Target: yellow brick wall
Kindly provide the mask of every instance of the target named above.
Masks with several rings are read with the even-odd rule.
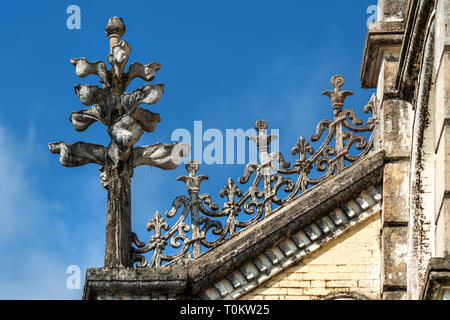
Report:
[[[380,299],[381,246],[380,237],[381,222],[380,213],[378,213],[355,226],[350,230],[309,255],[305,259],[276,275],[241,298],[245,300],[281,300],[285,299],[294,300],[305,300],[320,299],[332,294],[347,293],[362,295],[371,299]]]

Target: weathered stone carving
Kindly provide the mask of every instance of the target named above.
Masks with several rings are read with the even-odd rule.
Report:
[[[334,90],[322,93],[330,97],[334,113],[334,121],[324,120],[318,124],[316,132],[311,138],[311,143],[323,141],[316,151],[302,135],[292,150],[292,155],[298,155],[299,159],[291,166],[280,152],[269,152],[269,144],[278,137],[267,134],[268,123],[263,120],[257,121],[255,125],[258,135],[248,139],[256,143],[259,155],[259,162],[251,162],[247,164],[243,176],[238,179],[239,184],[246,184],[253,178],[247,191],[243,193],[230,177],[219,196],[228,198],[221,210],[208,193],[199,195],[201,182],[209,178],[203,175],[196,176],[199,166],[198,162],[192,161],[185,166],[190,175],[177,178],[185,183],[190,197],[180,196],[173,201],[172,209],[166,212],[167,218],[173,218],[182,206],[183,208],[177,222],[170,228],[158,212],[147,227],[148,231],[154,231],[154,235],[147,244],[140,241],[134,234],[134,259],[138,267],[161,267],[163,262],[170,262],[186,257],[191,246],[193,259],[200,257],[202,248],[210,249],[216,247],[226,239],[232,236],[241,229],[250,226],[273,213],[273,204],[281,206],[294,200],[309,187],[319,184],[365,156],[373,149],[374,139],[374,130],[378,122],[378,114],[375,94],[364,108],[364,113],[373,113],[364,125],[352,109],[343,109],[345,98],[353,93],[349,91],[340,91],[345,82],[342,76],[334,76],[331,81]],[[181,249],[171,256],[163,253],[169,243],[172,248]],[[148,261],[142,254],[153,251],[152,259]],[[242,211],[251,218],[244,220],[238,215]],[[185,223],[190,213],[191,225]],[[370,133],[370,138],[358,133]],[[186,234],[192,232],[191,238]],[[312,178],[313,168],[315,173]]]
[[[146,84],[141,88],[128,93],[123,93],[132,79],[139,77],[147,81],[152,81],[161,65],[154,62],[144,65],[134,62],[129,68],[128,73],[124,73],[131,49],[128,43],[120,39],[126,31],[122,18],[114,17],[109,20],[105,31],[110,40],[110,53],[107,57],[112,69],[107,70],[104,61],[89,62],[84,58],[71,59],[71,63],[76,67],[76,73],[80,78],[93,74],[100,77],[103,88],[93,85],[79,84],[75,86],[75,91],[82,104],[92,107],[71,113],[70,119],[76,131],[84,131],[97,120],[107,126],[111,141],[108,147],[81,142],[70,145],[63,142],[49,143],[50,152],[60,155],[60,161],[63,166],[74,167],[92,163],[101,164],[100,173],[102,185],[108,190],[108,206],[106,234],[105,267],[132,267],[131,250],[132,235],[131,230],[131,197],[130,182],[135,166],[148,165],[168,170],[176,168],[180,162],[180,157],[187,155],[189,151],[189,146],[177,143],[173,144],[158,143],[150,146],[134,147],[144,132],[153,132],[160,121],[160,115],[139,107],[142,104],[156,104],[160,99],[164,90],[164,84]]]

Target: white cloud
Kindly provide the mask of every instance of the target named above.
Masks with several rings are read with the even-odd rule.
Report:
[[[46,199],[40,189],[44,186],[35,168],[39,167],[36,162],[45,158],[35,146],[41,144],[36,139],[34,129],[31,125],[27,135],[24,139],[17,138],[13,130],[4,125],[0,124],[0,237],[0,299],[81,299],[82,290],[67,290],[66,285],[66,267],[71,264],[81,264],[83,281],[86,266],[98,265],[102,255],[103,249],[99,243],[89,247],[84,243],[73,243],[73,229],[77,230],[81,227],[72,227],[57,214],[62,207],[57,201]],[[89,249],[84,252],[73,254],[85,245]],[[89,226],[83,231],[87,234],[91,232]]]

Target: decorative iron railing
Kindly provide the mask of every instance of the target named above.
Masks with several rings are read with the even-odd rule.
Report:
[[[345,82],[342,76],[334,76],[331,80],[334,90],[325,91],[322,95],[327,95],[331,101],[335,120],[322,120],[318,125],[315,134],[310,138],[311,142],[323,141],[316,151],[302,135],[291,151],[292,155],[298,155],[299,159],[291,166],[280,152],[269,153],[269,145],[277,136],[267,134],[268,122],[261,120],[256,122],[255,128],[258,132],[257,136],[249,137],[257,146],[260,161],[251,162],[246,165],[244,175],[237,180],[241,185],[247,184],[253,178],[246,192],[243,192],[230,177],[219,195],[227,199],[220,211],[209,194],[199,194],[201,181],[209,179],[204,175],[196,175],[200,165],[195,161],[190,161],[185,165],[189,175],[179,177],[177,181],[183,181],[186,185],[189,196],[177,196],[173,202],[172,209],[165,213],[167,218],[174,218],[181,209],[181,213],[176,223],[171,228],[158,211],[147,225],[147,230],[154,233],[147,243],[141,242],[133,232],[133,243],[137,246],[132,248],[134,261],[138,267],[161,267],[164,261],[170,263],[183,259],[198,258],[202,253],[202,248],[212,249],[240,230],[249,226],[273,213],[273,204],[281,206],[292,201],[310,187],[319,184],[368,154],[373,148],[375,127],[378,119],[375,94],[364,108],[364,112],[373,114],[364,125],[352,109],[343,109],[345,97],[354,94],[348,90],[340,91]],[[169,244],[177,252],[173,254],[163,253]],[[153,252],[150,261],[142,254]],[[241,212],[251,217],[243,222]],[[314,168],[319,177],[313,178],[311,173]],[[215,239],[211,241],[207,240],[208,232]],[[370,133],[368,139],[360,133]],[[186,221],[190,214],[191,224]],[[187,236],[190,231],[191,237]]]

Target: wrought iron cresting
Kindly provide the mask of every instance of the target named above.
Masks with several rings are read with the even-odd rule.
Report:
[[[164,214],[168,218],[173,218],[182,210],[176,223],[171,228],[158,211],[147,225],[147,230],[154,233],[147,243],[141,242],[133,232],[133,243],[137,246],[132,248],[133,258],[138,267],[162,267],[164,262],[174,263],[202,256],[202,248],[211,249],[216,247],[241,229],[249,226],[274,213],[273,204],[281,206],[292,201],[309,188],[326,180],[367,155],[374,147],[374,135],[378,121],[376,97],[374,94],[363,110],[372,115],[365,123],[357,117],[353,109],[343,109],[345,98],[354,93],[348,90],[340,91],[345,82],[342,76],[336,75],[331,80],[334,89],[322,93],[330,98],[334,114],[334,120],[322,120],[318,125],[315,134],[311,136],[310,142],[323,141],[316,151],[302,135],[291,151],[292,155],[299,155],[292,167],[280,152],[269,152],[269,145],[277,136],[267,134],[268,122],[261,120],[256,122],[257,136],[249,137],[257,146],[260,160],[246,164],[244,175],[237,180],[241,185],[250,184],[244,193],[230,177],[219,195],[227,200],[220,210],[209,194],[199,194],[201,181],[209,179],[204,175],[196,175],[200,165],[195,161],[191,161],[186,164],[188,175],[179,177],[177,181],[183,181],[186,185],[189,196],[177,196],[173,202],[171,209]],[[169,244],[177,252],[173,254],[164,253]],[[147,260],[143,253],[152,252],[151,259]],[[314,178],[311,173],[313,169],[321,175]],[[209,233],[214,237],[213,241],[206,240]],[[242,211],[250,219],[243,219]],[[362,133],[367,133],[371,136],[367,139]],[[190,214],[190,223],[186,222]]]

